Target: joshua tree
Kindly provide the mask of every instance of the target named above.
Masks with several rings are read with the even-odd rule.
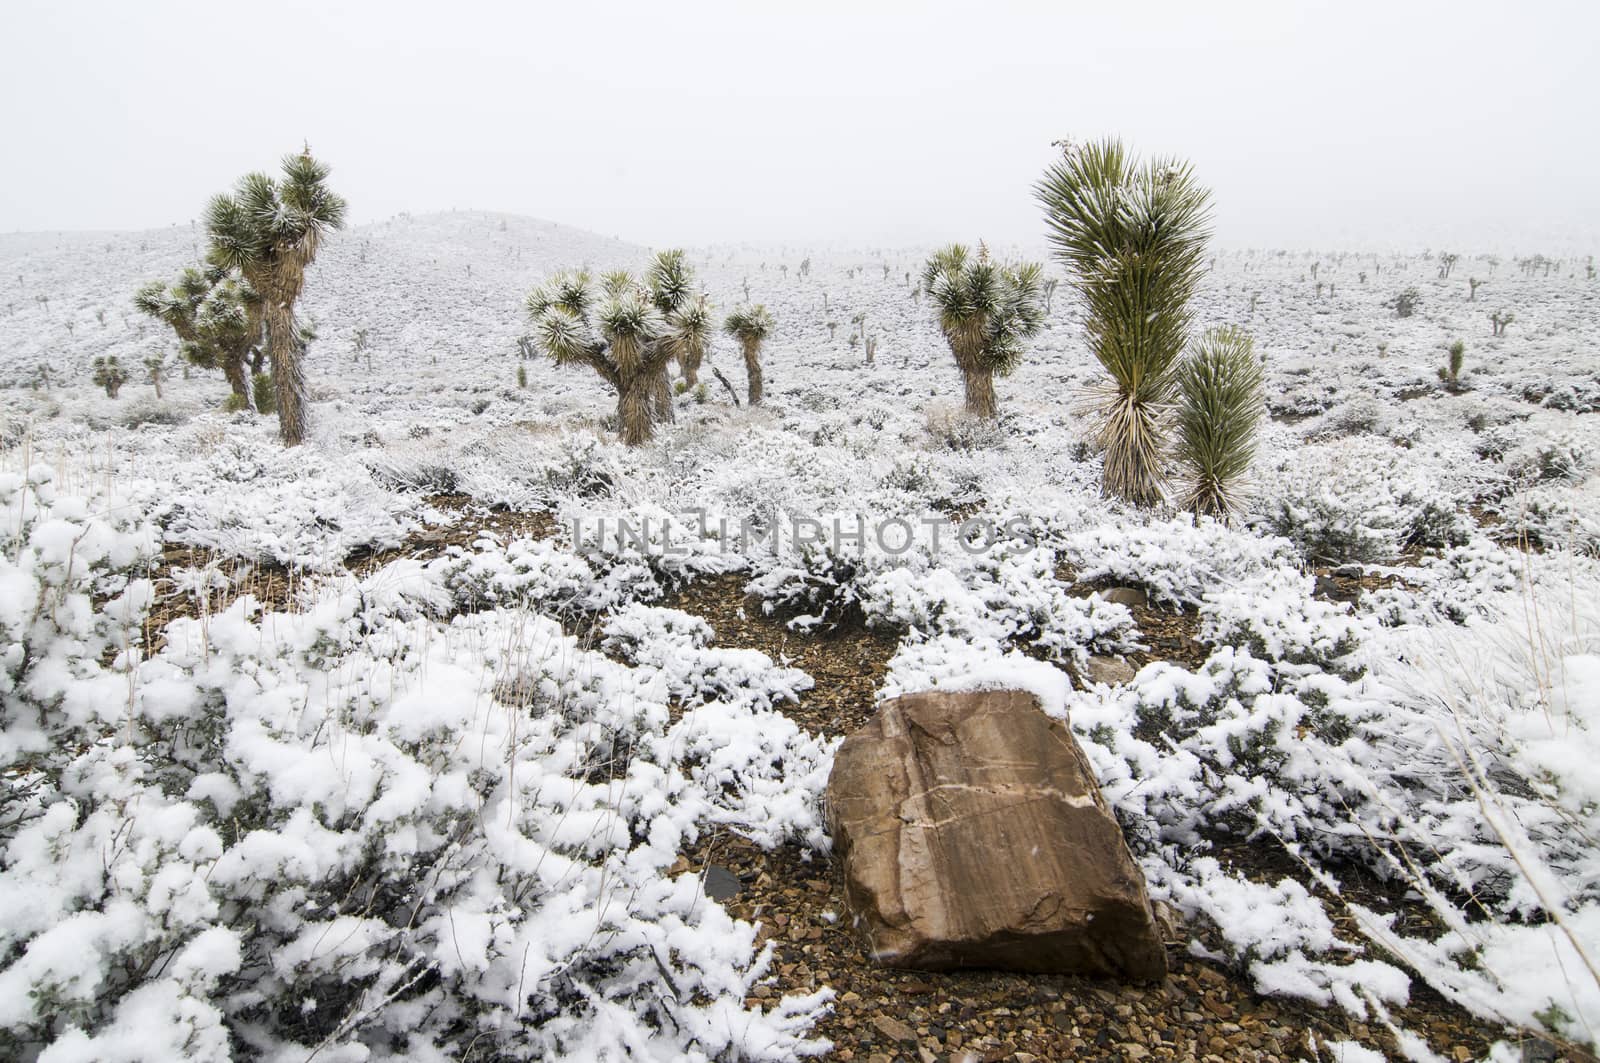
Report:
[[[681,311],[665,312],[659,306],[672,300],[667,291],[649,288],[626,273],[608,274],[598,292],[588,271],[564,271],[549,278],[528,296],[527,306],[534,323],[534,341],[558,365],[588,365],[617,392],[619,429],[622,441],[629,446],[646,443],[654,433],[650,406],[669,360],[685,345],[684,333],[693,327]],[[683,288],[680,305],[691,310],[700,305],[702,297]],[[663,279],[670,270],[656,268],[666,256],[659,256],[646,278]]]
[[[217,267],[186,269],[171,288],[155,281],[139,290],[133,302],[138,310],[169,325],[180,340],[180,353],[185,360],[204,369],[221,369],[234,395],[233,406],[249,408],[250,392],[247,363],[253,348],[257,347],[262,328],[263,310],[262,301],[251,286]]]
[[[733,336],[740,342],[746,366],[748,383],[747,402],[752,406],[760,405],[763,394],[763,376],[759,359],[761,346],[774,327],[774,320],[764,305],[737,307],[724,321],[724,331]]]
[[[1502,336],[1507,326],[1514,321],[1514,313],[1496,311],[1490,315],[1493,336]]]
[[[1482,286],[1485,282],[1476,278],[1469,277],[1469,301],[1475,301],[1475,297],[1477,289]]]
[[[1176,376],[1179,399],[1177,456],[1185,472],[1183,506],[1197,513],[1226,519],[1238,509],[1239,493],[1255,452],[1256,433],[1263,409],[1263,370],[1248,333],[1226,325],[1207,331],[1190,357],[1179,365]]]
[[[1010,373],[1020,360],[1023,341],[1037,334],[1044,322],[1042,267],[1035,263],[1004,265],[993,262],[982,242],[975,257],[963,245],[951,244],[937,251],[923,268],[922,287],[938,310],[939,325],[964,379],[966,412],[980,418],[994,418],[997,413],[993,377]]]
[[[1459,259],[1459,255],[1452,253],[1443,253],[1439,259],[1439,279],[1447,279]]]
[[[120,388],[128,379],[127,373],[121,366],[116,356],[99,356],[92,361],[92,382],[103,388],[109,398],[116,399]]]
[[[263,311],[281,438],[290,447],[304,440],[306,424],[305,384],[302,360],[304,345],[294,319],[294,306],[304,288],[305,275],[327,233],[343,227],[347,202],[326,188],[329,167],[313,158],[308,150],[282,159],[283,177],[278,181],[258,172],[241,178],[234,194],[217,196],[208,206],[206,223],[210,244],[207,259],[223,269],[237,269],[263,300]]]
[[[162,385],[166,378],[169,370],[168,363],[165,354],[156,354],[146,357],[143,361],[149,380],[153,386],[157,400],[162,398]]]
[[[1448,349],[1448,364],[1438,368],[1438,376],[1448,391],[1460,391],[1460,376],[1464,363],[1465,343],[1460,340],[1455,340]]]
[[[1047,235],[1083,295],[1091,348],[1112,379],[1101,395],[1099,439],[1105,450],[1103,481],[1106,492],[1141,505],[1155,505],[1162,497],[1161,451],[1165,434],[1165,420],[1173,390],[1173,369],[1185,346],[1191,321],[1189,303],[1201,277],[1208,230],[1209,193],[1197,184],[1188,165],[1177,160],[1155,160],[1140,167],[1117,140],[1110,139],[1096,143],[1064,146],[1063,157],[1047,169],[1035,192],[1046,213]]]
[[[687,390],[698,384],[698,372],[705,355],[712,326],[710,305],[705,293],[693,291],[693,273],[682,250],[673,249],[658,254],[647,271],[645,280],[653,305],[675,323],[668,338],[672,360],[677,362]],[[666,367],[663,363],[655,391],[656,412],[659,419],[672,421],[672,410]]]

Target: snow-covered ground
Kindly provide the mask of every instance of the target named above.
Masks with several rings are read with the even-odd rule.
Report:
[[[174,372],[159,401],[137,367],[172,337],[131,309],[132,292],[195,261],[199,232],[0,235],[0,695],[0,1046],[22,1059],[218,1058],[228,1047],[270,1059],[457,1059],[473,1041],[506,1058],[788,1058],[823,1048],[806,1036],[828,993],[752,1005],[767,955],[675,862],[688,841],[711,828],[825,850],[818,805],[837,735],[808,733],[781,713],[813,680],[758,651],[719,647],[705,621],[652,603],[677,582],[729,570],[802,629],[850,614],[901,638],[879,696],[936,685],[1021,682],[1072,721],[1159,897],[1258,989],[1348,1009],[1382,1030],[1421,980],[1481,1017],[1592,1045],[1600,1028],[1600,473],[1600,284],[1585,261],[1528,264],[1463,256],[1444,278],[1439,258],[1219,251],[1196,302],[1197,325],[1242,324],[1266,358],[1270,410],[1246,519],[1233,528],[1104,500],[1084,399],[1098,378],[1067,283],[1017,373],[1000,381],[997,426],[961,419],[959,375],[913,282],[929,249],[691,248],[700,282],[723,311],[748,297],[774,312],[763,409],[735,408],[710,374],[651,445],[626,451],[605,422],[615,404],[593,372],[519,358],[525,293],[555,268],[641,266],[648,250],[526,218],[457,212],[365,225],[330,239],[309,277],[311,440],[285,452],[270,419],[223,412],[220,374]],[[1087,659],[1141,645],[1133,614],[1084,588],[1140,586],[1157,605],[1192,617],[1210,658],[1198,669],[1156,660],[1120,687],[1070,684]],[[457,516],[427,499],[446,492],[518,511],[546,510],[588,534],[415,549],[417,532]],[[290,567],[300,582],[288,606],[244,597],[149,633],[145,617],[173,594],[251,584],[241,561]],[[1290,853],[1304,875],[1268,880],[1214,858],[1213,847],[1243,838]],[[795,542],[795,518],[866,529],[865,546]],[[1394,882],[1391,911],[1341,895],[1341,877],[1356,870]],[[113,401],[89,383],[91,359],[114,353],[135,377]],[[951,530],[968,517],[1011,530],[1003,548],[969,550]],[[1467,343],[1465,390],[1444,391],[1436,375],[1454,339]],[[739,352],[719,336],[710,362],[742,386]],[[412,554],[352,573],[346,559],[405,546]],[[918,533],[910,548],[875,531],[894,518]],[[1409,286],[1420,298],[1408,319],[1384,305]],[[1386,1042],[1430,1059],[1415,1032]],[[1503,336],[1491,336],[1490,312],[1516,315]],[[601,531],[647,526],[648,544]],[[723,519],[763,536],[715,535]]]

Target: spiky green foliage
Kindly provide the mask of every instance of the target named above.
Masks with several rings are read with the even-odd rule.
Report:
[[[979,417],[994,417],[997,413],[992,376],[1011,373],[1021,358],[1023,341],[1039,333],[1045,315],[1041,265],[1034,263],[1002,264],[992,262],[986,247],[981,243],[975,256],[964,245],[952,244],[937,251],[924,266],[921,289],[927,292],[938,313],[939,324],[964,378],[967,411]]]
[[[138,290],[133,302],[138,310],[170,326],[180,341],[179,354],[187,361],[202,368],[222,370],[237,400],[247,406],[249,401],[247,364],[253,349],[259,344],[262,329],[263,309],[261,298],[247,282],[219,267],[210,266],[202,270],[190,268],[170,287],[155,281]]]
[[[311,156],[308,150],[282,159],[282,177],[276,180],[257,172],[242,177],[233,194],[216,196],[207,207],[206,224],[210,244],[207,257],[212,264],[226,270],[237,270],[264,300],[264,318],[282,441],[289,446],[303,441],[305,429],[305,387],[301,355],[304,345],[292,311],[304,288],[305,275],[327,233],[343,227],[347,208],[345,200],[325,187],[331,168]]]
[[[1439,367],[1438,374],[1441,381],[1451,390],[1458,390],[1460,386],[1460,375],[1464,367],[1465,341],[1455,340],[1448,349],[1448,361],[1446,365]]]
[[[121,386],[128,381],[127,371],[121,366],[117,357],[113,356],[97,356],[92,363],[92,382],[104,389],[109,398],[116,399]]]
[[[533,342],[558,365],[588,365],[617,392],[621,437],[628,446],[646,442],[654,432],[649,406],[666,390],[665,371],[668,360],[686,349],[704,350],[708,310],[704,295],[693,290],[693,277],[681,251],[667,251],[657,255],[641,281],[622,271],[605,274],[598,289],[588,271],[570,270],[552,275],[528,296],[526,306],[534,325]]]
[[[1180,363],[1174,376],[1179,399],[1177,457],[1185,472],[1183,505],[1197,514],[1208,514],[1225,519],[1237,512],[1240,493],[1255,453],[1258,429],[1264,409],[1262,364],[1254,352],[1252,338],[1240,328],[1225,326],[1206,331],[1189,358]]]
[[[739,306],[727,316],[723,324],[724,331],[739,341],[747,370],[747,401],[752,407],[761,404],[764,391],[764,378],[760,360],[761,346],[775,327],[775,320],[762,304]]]
[[[1164,492],[1161,460],[1173,388],[1173,370],[1185,346],[1191,325],[1190,300],[1202,276],[1208,233],[1210,194],[1198,185],[1188,164],[1175,159],[1158,159],[1139,165],[1115,138],[1092,143],[1066,145],[1062,158],[1048,167],[1034,192],[1045,211],[1048,239],[1076,285],[1084,305],[1091,349],[1112,380],[1099,403],[1099,438],[1105,452],[1103,483],[1108,493],[1145,506],[1159,502]]]

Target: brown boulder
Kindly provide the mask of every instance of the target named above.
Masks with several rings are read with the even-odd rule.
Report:
[[[892,699],[838,749],[827,790],[829,825],[845,871],[846,899],[874,960],[887,966],[926,969],[984,967],[1036,972],[1077,972],[1150,980],[1164,978],[1167,962],[1142,879],[1086,758],[1065,726],[1046,715],[1029,692],[925,692]]]

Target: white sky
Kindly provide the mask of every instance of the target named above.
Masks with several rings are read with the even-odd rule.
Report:
[[[1600,3],[1458,0],[1077,3],[589,2],[275,3],[0,0],[0,230],[151,228],[196,217],[208,197],[308,140],[361,221],[456,207],[524,213],[652,245],[723,242],[901,244],[958,239],[1037,243],[1043,232],[1030,190],[1059,138],[1119,134],[1138,151],[1187,156],[1215,194],[1218,240],[1232,246],[1600,252]]]

